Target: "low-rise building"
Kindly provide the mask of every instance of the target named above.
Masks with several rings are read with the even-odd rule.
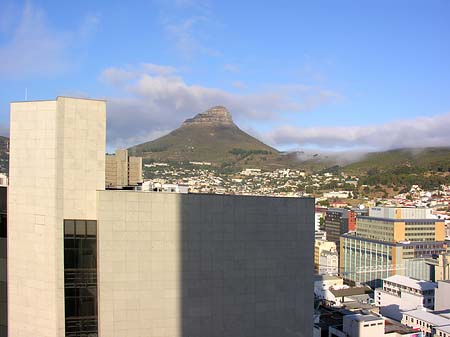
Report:
[[[402,312],[415,309],[419,306],[422,305],[427,308],[434,309],[435,295],[434,291],[437,286],[436,283],[422,280],[417,280],[404,276],[398,275],[394,275],[383,280],[382,288],[375,289],[375,302],[378,307],[380,307],[380,313],[384,316],[400,321],[402,318]]]
[[[326,251],[331,252],[336,252],[336,244],[333,242],[321,240],[317,240],[315,241],[314,260],[315,272],[320,274],[319,271],[321,263],[320,260],[322,253],[322,252]]]
[[[450,310],[450,280],[446,280],[444,281],[438,281],[438,285],[435,291],[435,310],[440,311],[446,310]]]
[[[425,337],[429,337],[440,336],[435,334],[436,329],[442,327],[446,327],[450,325],[450,317],[446,317],[444,316],[428,310],[425,308],[420,308],[418,309],[404,312],[401,323],[409,327],[420,329],[423,333]]]

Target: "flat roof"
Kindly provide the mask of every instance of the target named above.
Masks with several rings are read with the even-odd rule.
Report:
[[[434,313],[425,310],[419,309],[415,309],[417,310],[406,311],[402,314],[407,315],[426,322],[429,323],[434,326],[441,326],[450,325],[450,319],[446,318]]]
[[[419,280],[411,278],[406,276],[398,275],[394,275],[384,279],[383,281],[386,281],[402,285],[418,290],[432,290],[436,288],[437,288],[437,284],[433,282],[429,281]]]
[[[438,330],[442,332],[450,333],[450,325],[446,325],[444,326],[434,327]]]
[[[431,223],[438,222],[442,222],[445,220],[441,219],[400,219],[384,218],[380,217],[364,216],[357,216],[357,219],[370,220],[375,220],[389,222],[405,222],[409,223],[416,222],[426,222]]]
[[[357,314],[353,315],[348,315],[345,317],[350,317],[354,319],[354,320],[361,321],[365,321],[363,322],[370,321],[375,321],[384,320],[384,318],[375,316],[373,315],[366,315]]]
[[[84,97],[80,97],[64,96],[58,96],[54,99],[50,99],[32,100],[12,101],[9,103],[18,103],[37,102],[50,102],[55,101],[59,98],[65,98],[76,99],[85,100],[98,101],[102,101],[106,102],[108,100],[104,99],[96,99]]]

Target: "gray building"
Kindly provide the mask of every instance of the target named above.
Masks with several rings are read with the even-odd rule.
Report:
[[[8,283],[9,335],[17,337],[41,336],[164,337],[308,337],[312,335],[313,287],[314,198],[282,198],[110,190],[105,190],[105,155],[106,105],[103,101],[59,97],[54,101],[20,102],[11,104],[11,140],[9,201]]]
[[[0,337],[7,337],[7,278],[6,272],[7,268],[7,187],[0,186]]]

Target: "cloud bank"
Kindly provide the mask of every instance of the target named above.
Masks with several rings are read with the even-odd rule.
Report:
[[[309,145],[327,149],[345,148],[386,150],[387,149],[411,147],[418,148],[422,147],[445,146],[450,146],[450,112],[444,114],[428,117],[422,117],[395,121],[382,124],[359,126],[333,127],[310,127],[306,128],[291,126],[284,126],[276,128],[266,134],[267,140],[276,145],[280,146],[287,145],[301,148]]]
[[[112,67],[104,70],[100,77],[102,82],[113,87],[117,94],[109,98],[108,115],[108,145],[112,147],[125,147],[153,139],[179,126],[182,121],[215,105],[225,105],[237,120],[268,120],[281,117],[285,113],[310,111],[321,105],[333,103],[342,97],[338,94],[318,87],[295,84],[274,87],[267,91],[244,94],[231,93],[221,89],[186,83],[174,67],[144,63],[139,65],[124,67]]]

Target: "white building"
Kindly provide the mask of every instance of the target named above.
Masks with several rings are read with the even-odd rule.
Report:
[[[446,310],[450,310],[450,280],[446,280],[444,281],[438,281],[438,285],[435,291],[435,310],[438,311]]]
[[[437,284],[433,282],[416,280],[405,276],[398,275],[394,275],[383,280],[383,287],[375,290],[375,302],[378,307],[380,307],[380,313],[384,316],[400,321],[402,318],[402,312],[415,309],[419,306],[423,306],[431,309],[434,308],[434,300],[435,296],[434,291],[437,286]]]
[[[8,186],[8,176],[6,174],[2,173],[0,173],[0,186]]]
[[[407,326],[414,328],[420,329],[424,333],[424,337],[444,337],[436,334],[435,335],[435,331],[440,328],[448,329],[447,328],[450,324],[450,317],[446,317],[432,312],[423,307],[418,309],[404,312],[403,317],[401,323]]]
[[[321,275],[337,275],[338,273],[338,267],[339,259],[338,254],[336,250],[323,250],[320,255],[319,258],[319,266],[318,273]]]
[[[433,210],[432,208],[416,208],[410,207],[412,208],[402,207],[371,207],[369,210],[369,216],[378,218],[401,219],[434,219],[437,217],[432,214]]]

